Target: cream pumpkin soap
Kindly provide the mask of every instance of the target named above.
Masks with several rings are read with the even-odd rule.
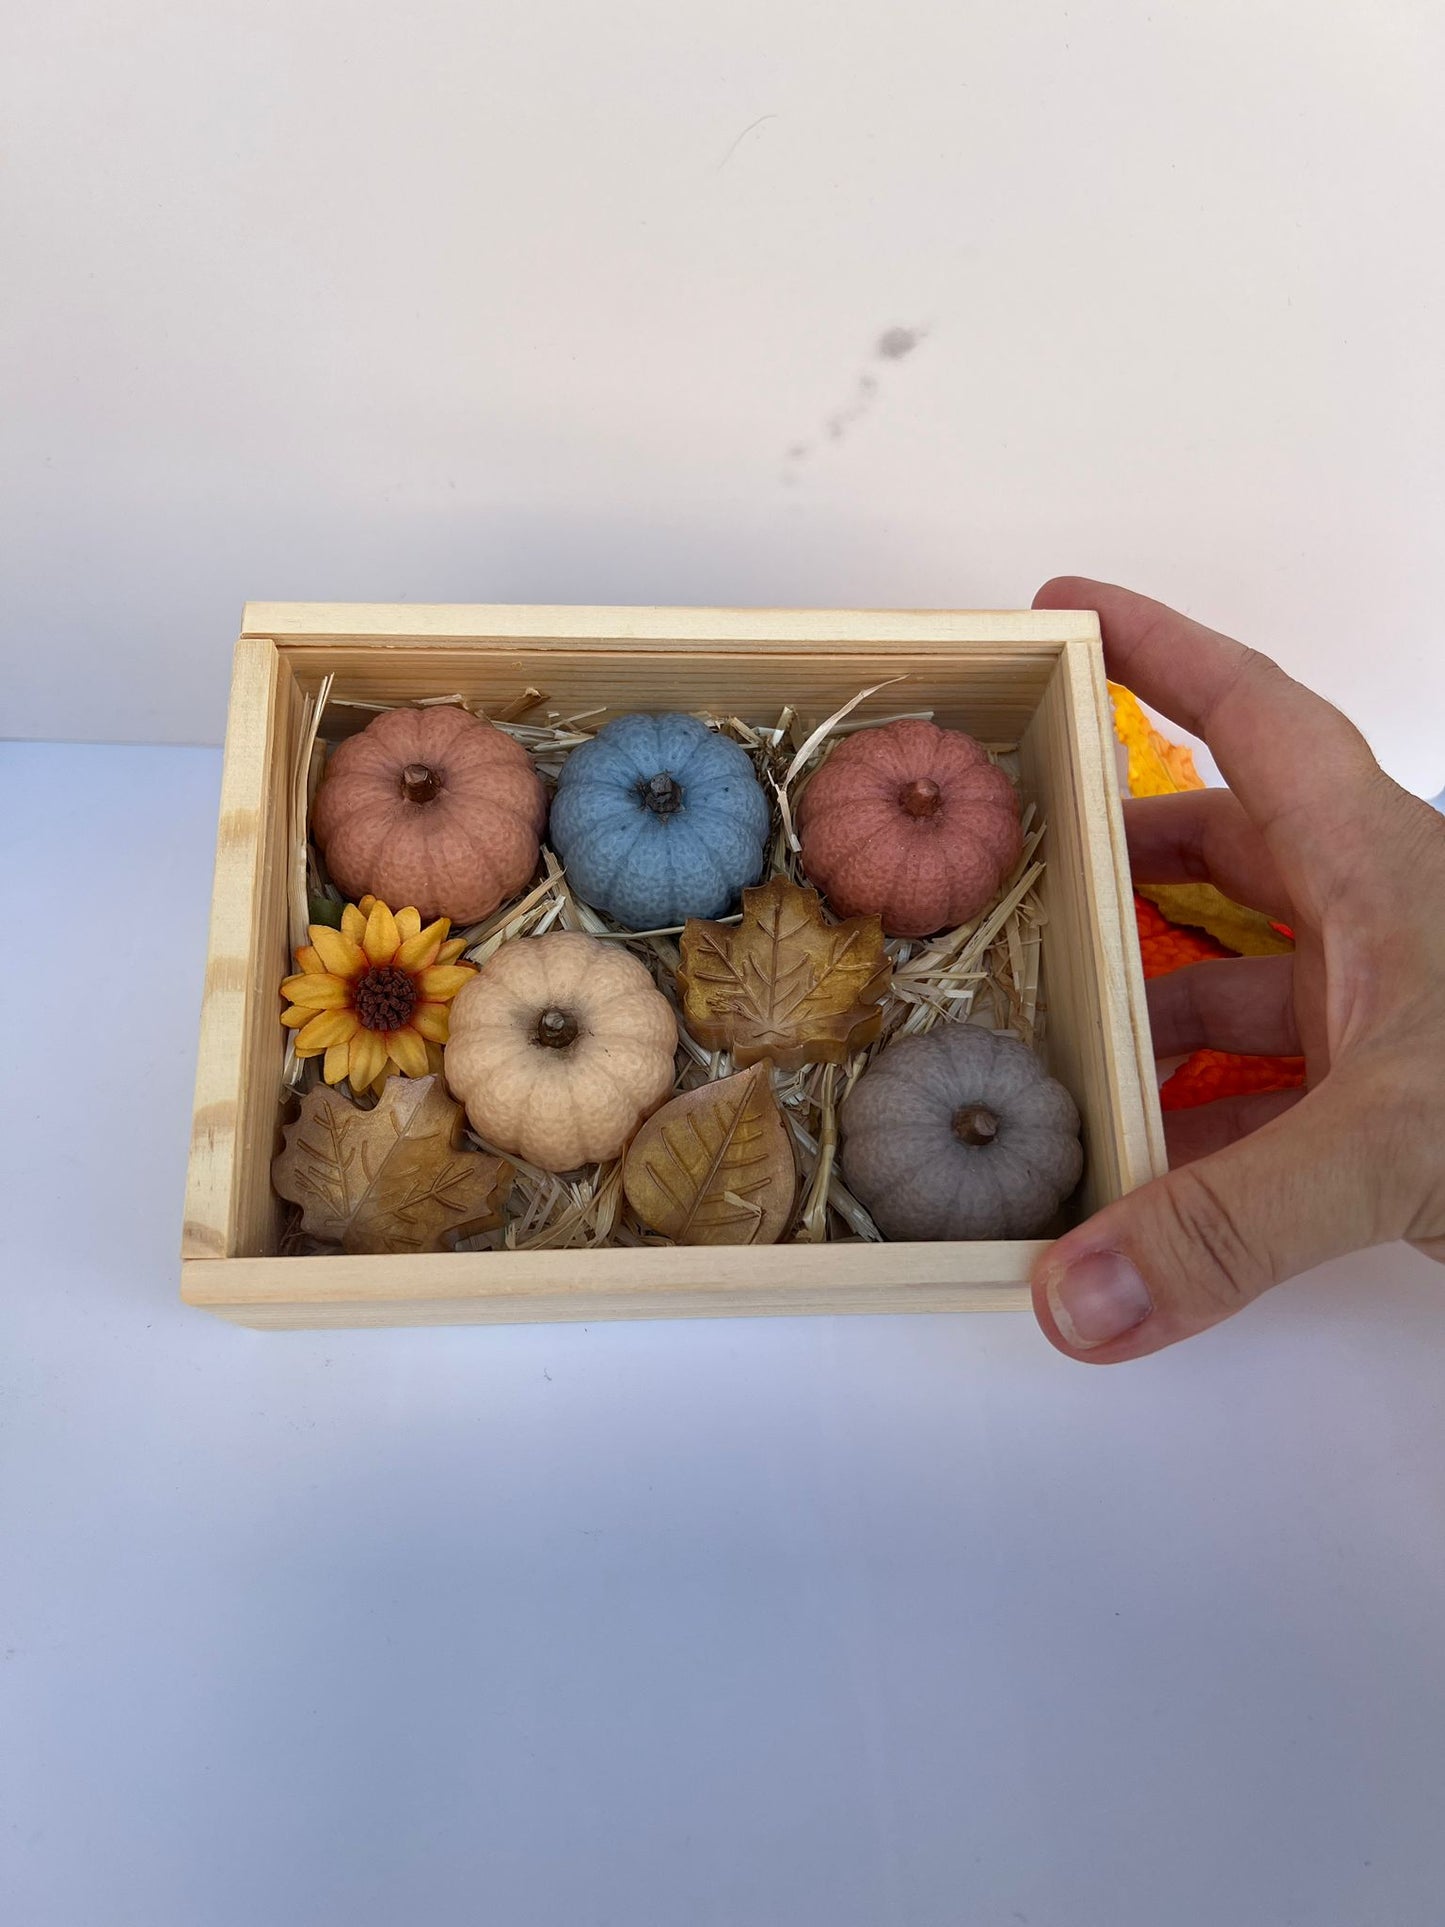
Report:
[[[508,940],[453,1000],[444,1063],[446,1083],[464,1105],[472,1128],[487,1143],[548,1171],[567,1171],[616,1156],[648,1115],[671,1094],[678,1030],[671,1006],[641,962],[617,945],[572,931]]]

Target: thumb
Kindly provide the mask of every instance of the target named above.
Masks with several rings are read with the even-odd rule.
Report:
[[[1382,1227],[1381,1173],[1363,1156],[1360,1108],[1343,1102],[1333,1077],[1292,1109],[1224,1150],[1176,1169],[1112,1204],[1053,1244],[1034,1270],[1034,1310],[1047,1337],[1066,1354],[1100,1364],[1147,1355],[1220,1322],[1277,1283],[1318,1263],[1393,1235]]]

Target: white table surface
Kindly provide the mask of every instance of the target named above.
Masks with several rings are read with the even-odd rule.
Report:
[[[354,1927],[473,1922],[519,1927],[1430,1927],[1441,1919],[1445,1758],[1445,1300],[1439,1271],[1401,1250],[1328,1268],[1186,1348],[1116,1371],[1066,1363],[1021,1315],[276,1335],[243,1332],[179,1306],[175,1264],[220,757],[208,749],[0,747],[7,1031],[0,1375],[0,1914],[17,1927]]]

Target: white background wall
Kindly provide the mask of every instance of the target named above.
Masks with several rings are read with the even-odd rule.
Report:
[[[221,735],[229,648],[244,597],[1014,605],[1060,568],[1112,573],[1250,636],[1351,707],[1401,779],[1430,795],[1445,781],[1445,668],[1434,583],[1445,476],[1445,281],[1437,225],[1445,165],[1438,115],[1445,28],[1434,0],[1121,0],[1068,6],[1049,0],[725,0],[725,4],[430,0],[391,9],[345,0],[57,0],[12,13],[3,88],[4,425],[0,730],[21,735],[212,741]],[[873,346],[890,326],[926,331],[905,360],[878,360]]]

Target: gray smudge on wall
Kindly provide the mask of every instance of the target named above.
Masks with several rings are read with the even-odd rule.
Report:
[[[878,358],[884,360],[901,360],[911,353],[920,343],[924,337],[924,330],[895,326],[887,329],[878,338],[875,351]]]
[[[879,378],[866,369],[857,376],[851,395],[824,422],[822,432],[824,440],[839,443],[872,407],[879,391]],[[875,340],[873,354],[875,360],[897,363],[911,354],[926,337],[927,329],[894,325],[884,330]],[[813,442],[795,441],[785,452],[782,480],[789,485],[798,480],[798,467],[813,451]]]

